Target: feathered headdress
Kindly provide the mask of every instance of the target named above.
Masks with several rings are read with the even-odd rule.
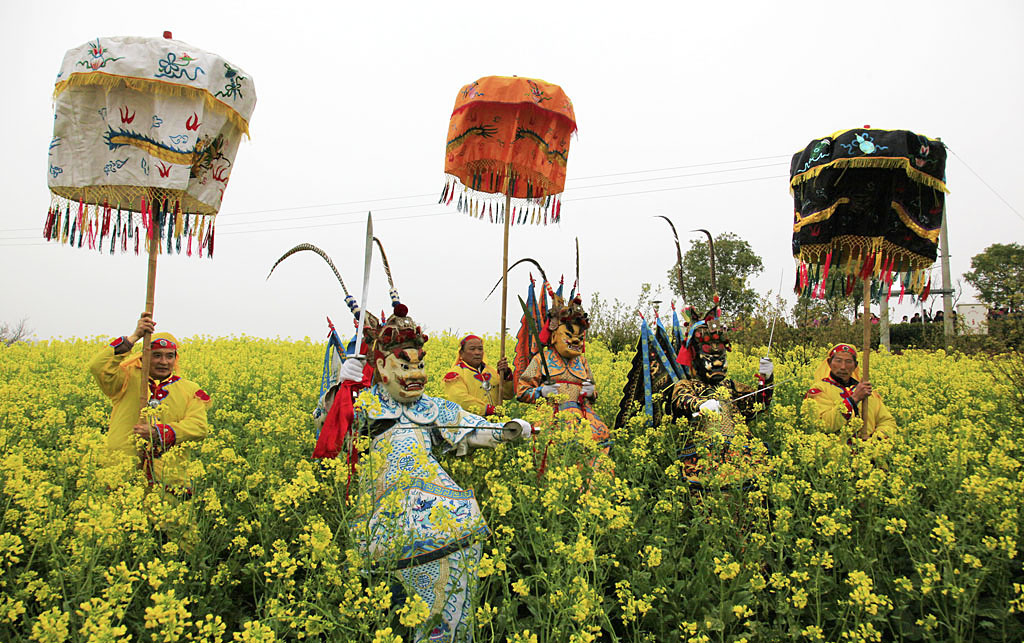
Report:
[[[349,292],[336,266],[327,254],[321,249],[309,243],[301,243],[289,250],[277,260],[268,273],[267,280],[272,274],[275,268],[287,258],[301,251],[311,251],[321,257],[329,266],[339,283],[345,295],[344,301],[349,308],[358,324],[358,320],[361,310],[359,303]],[[380,323],[378,318],[367,310],[364,331],[364,343],[369,346],[376,336]],[[390,282],[390,272],[385,258],[386,271]],[[393,296],[393,301],[397,296],[397,292]]]
[[[379,239],[374,237],[374,241],[379,249],[386,274],[389,284],[393,313],[378,330],[376,340],[373,344],[373,361],[384,360],[389,353],[399,355],[402,351],[412,348],[418,351],[420,359],[426,354],[422,347],[428,341],[428,337],[409,315],[408,307],[400,301],[400,297],[394,282],[390,266],[385,252]]]

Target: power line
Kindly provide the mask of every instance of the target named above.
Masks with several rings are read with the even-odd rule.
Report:
[[[947,147],[947,148],[958,160],[996,196],[1020,219],[1024,221],[1024,216],[1013,207],[1013,205],[998,192],[987,182],[951,148]]]
[[[717,174],[723,172],[733,172],[741,170],[750,170],[775,166],[779,164],[775,163],[767,165],[758,165],[750,167],[735,168],[726,170],[713,170],[709,172],[698,172],[690,174],[679,174],[672,176],[665,176],[654,178],[645,178],[628,181],[619,181],[611,183],[601,183],[573,188],[573,191],[580,189],[590,189],[596,187],[606,187],[612,185],[623,185],[629,183],[638,183],[664,180],[709,174]],[[280,223],[284,221],[301,221],[307,219],[322,219],[328,217],[354,215],[360,215],[365,212],[359,209],[346,212],[334,212],[322,214],[314,214],[298,217],[288,217],[280,219],[265,219],[261,221],[250,221],[234,223],[224,223],[223,226],[251,225],[257,223]],[[406,210],[434,205],[434,202],[430,202],[403,206],[393,206],[389,208],[374,208],[374,212],[385,212],[393,210]],[[563,200],[567,203],[571,201],[580,201],[571,197]],[[434,195],[423,195],[428,198]]]
[[[604,195],[597,195],[589,197],[565,198],[566,203],[593,199],[608,198],[658,192],[706,187],[728,184],[750,182],[771,179],[784,178],[789,175],[773,176],[703,184],[690,186],[680,186],[669,188]],[[344,225],[363,224],[363,220],[324,223],[305,226],[292,226],[280,228],[253,230],[244,230],[225,232],[220,234],[248,234],[252,233],[284,231]],[[381,218],[380,221],[391,221],[418,218],[425,218],[455,214],[463,214],[456,212],[446,211],[437,213],[407,215],[397,217]]]
[[[663,192],[759,181],[785,178],[789,175],[774,175],[770,176],[715,182],[686,186],[677,186],[673,187],[584,197],[566,198],[565,202],[571,202]],[[219,233],[218,236],[227,235],[265,233],[359,224],[360,220],[352,221],[328,222],[302,226],[291,226],[253,230],[233,230]],[[377,219],[382,222],[421,218],[429,218],[457,214],[458,212],[447,211],[438,213],[415,214]],[[47,245],[51,242],[6,244],[0,242],[0,246],[22,246]],[[413,207],[424,207],[437,204],[429,203],[415,206],[398,206],[388,209],[399,209]],[[11,240],[26,240],[37,239],[37,237],[25,237]],[[354,214],[363,214],[360,210]],[[345,213],[335,213],[336,216]]]
[[[600,195],[567,199],[566,202],[571,202],[610,197],[627,196],[661,192],[714,186],[731,184],[751,182],[783,178],[788,178],[788,175],[776,175],[770,176],[709,183],[687,186],[682,186],[623,193],[619,193],[610,195]]]
[[[342,202],[301,206],[296,206],[224,213],[219,214],[218,218],[301,210],[361,204],[418,198],[433,197],[439,193],[434,192],[422,194],[357,200]],[[771,156],[693,164],[688,165],[621,172],[583,177],[571,177],[569,182],[602,178],[697,168],[782,158],[788,158],[788,155]],[[704,173],[697,173],[648,179],[642,180],[650,181],[723,172],[739,171],[769,166],[767,165],[739,168],[731,168]],[[16,228],[0,229],[0,233],[37,231],[40,227]],[[575,189],[585,189],[613,184],[582,186]],[[14,238],[0,238],[0,240],[14,240]],[[377,208],[377,210],[386,210],[392,208]],[[301,219],[302,217],[286,219],[291,220]],[[272,222],[277,220],[265,221]]]
[[[792,155],[781,155],[724,161],[688,165],[665,168],[645,170],[632,171],[586,177],[573,178],[569,180],[584,180],[596,178],[603,178],[633,174],[663,171],[669,171],[681,169],[688,169],[698,167],[713,166],[726,164],[767,160],[782,158],[790,158]]]
[[[754,166],[748,166],[677,175],[598,184],[587,186],[582,186],[572,190],[590,189],[620,185],[682,178],[779,166],[779,162]],[[233,222],[218,224],[219,229],[270,223],[288,222],[363,214],[362,209],[342,212],[332,212],[320,214],[272,219],[257,221]],[[374,212],[379,212],[410,209],[424,207],[435,204],[432,202],[378,208],[374,208]],[[39,238],[34,236],[26,237],[0,237],[0,241],[34,240]],[[563,199],[567,202],[603,197],[571,197]],[[687,185],[659,190],[652,190],[652,192],[680,189],[687,189]],[[705,187],[719,183],[710,183],[691,187]],[[742,182],[747,180],[721,182],[724,184]],[[392,200],[405,197],[395,197],[391,199],[378,199],[375,201]],[[299,228],[276,228],[273,230],[296,229],[303,229]],[[366,201],[352,201],[347,203],[366,203]],[[642,194],[646,192],[634,192],[628,194]],[[38,228],[28,228],[24,230],[38,230]],[[308,208],[325,206],[304,206]],[[281,210],[264,210],[270,212]],[[420,195],[432,197],[434,195]],[[759,178],[751,180],[764,180]],[[219,218],[227,215],[219,215]]]

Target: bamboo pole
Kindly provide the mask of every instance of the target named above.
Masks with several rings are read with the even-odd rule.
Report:
[[[153,194],[148,205],[151,223],[149,237],[147,283],[145,307],[145,311],[152,315],[154,308],[156,273],[160,236],[159,221],[156,215],[157,211],[153,206]],[[148,382],[151,359],[151,332],[146,332],[143,337],[142,358],[140,388],[140,419],[143,410],[147,407],[149,399],[149,391]]]
[[[888,291],[883,281],[882,288],[880,295],[880,321],[879,325],[880,333],[880,345],[885,347],[887,351],[891,351],[889,310]]]
[[[871,346],[870,301],[870,290],[871,278],[869,274],[863,281],[863,292],[864,306],[862,318],[863,318],[863,358],[862,381],[869,382],[869,362]],[[861,417],[866,422],[869,396],[864,399],[862,403]]]
[[[500,360],[505,358],[506,319],[507,311],[507,283],[508,261],[508,251],[510,227],[512,189],[511,176],[511,166],[509,166],[506,176],[505,195],[504,235],[503,240],[502,287],[501,325],[500,334]]]

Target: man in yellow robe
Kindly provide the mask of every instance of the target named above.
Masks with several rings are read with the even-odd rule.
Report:
[[[151,482],[178,489],[187,487],[187,454],[174,446],[183,442],[202,440],[208,433],[207,414],[211,399],[198,385],[177,375],[179,356],[177,340],[168,333],[153,333],[150,370],[148,379],[149,405],[155,409],[156,417],[152,423],[140,420],[140,399],[142,390],[141,353],[131,354],[131,347],[147,332],[152,333],[155,328],[151,313],[143,313],[132,335],[117,338],[99,350],[89,363],[89,369],[102,391],[113,403],[106,447],[108,453],[140,457],[141,465]],[[143,447],[137,446],[137,437],[148,443]]]
[[[515,395],[512,372],[504,358],[498,361],[495,368],[484,363],[484,349],[482,339],[475,335],[468,335],[461,340],[458,356],[452,368],[444,377],[445,398],[457,403],[464,409],[472,413],[486,416],[494,414],[496,407],[501,405],[504,400],[514,399]]]
[[[805,397],[805,405],[809,405],[814,418],[825,433],[836,433],[842,430],[853,416],[861,416],[863,409],[863,400],[868,399],[867,411],[862,428],[857,435],[862,439],[873,437],[891,437],[897,429],[895,420],[884,404],[880,395],[874,391],[869,381],[859,381],[860,376],[855,346],[847,344],[838,344],[829,350],[826,358],[816,370],[813,384]]]

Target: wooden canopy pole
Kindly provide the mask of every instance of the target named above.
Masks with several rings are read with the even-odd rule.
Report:
[[[505,190],[504,234],[503,241],[502,288],[501,322],[500,339],[500,355],[499,359],[505,359],[506,318],[507,310],[507,287],[508,253],[510,226],[512,189],[511,176],[511,164],[506,171]]]
[[[152,315],[154,307],[156,272],[160,238],[159,220],[156,215],[157,210],[153,207],[154,195],[150,194],[151,199],[148,205],[151,224],[149,236],[147,286],[146,292],[145,311]],[[140,417],[143,410],[147,407],[149,400],[149,390],[148,381],[151,359],[151,333],[147,331],[142,338],[143,343],[140,388]]]
[[[863,297],[864,301],[863,324],[863,362],[862,377],[861,381],[869,381],[869,366],[871,345],[870,300],[870,289],[871,279],[870,275],[863,280]],[[868,406],[868,398],[865,398],[862,403],[861,417],[866,421]]]
[[[889,312],[888,297],[888,292],[883,282],[882,287],[883,292],[880,293],[880,321],[879,325],[880,335],[880,346],[884,346],[887,351],[891,351]]]

